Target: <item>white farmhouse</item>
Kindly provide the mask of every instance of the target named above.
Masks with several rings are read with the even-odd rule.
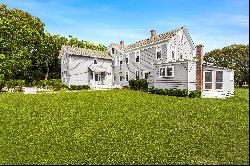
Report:
[[[224,98],[234,95],[234,71],[229,69],[222,68],[210,65],[203,62],[203,46],[198,44],[195,48],[189,33],[185,27],[183,27],[158,35],[155,30],[151,30],[150,38],[139,41],[134,44],[126,45],[123,40],[118,44],[111,43],[108,48],[107,52],[95,51],[87,49],[66,46],[62,46],[60,53],[61,63],[61,74],[62,82],[69,86],[72,85],[89,85],[92,89],[101,88],[111,88],[118,85],[121,86],[129,86],[128,81],[134,79],[146,79],[149,83],[149,87],[165,89],[186,89],[189,91],[199,90],[203,92],[202,97],[213,97]],[[196,49],[196,55],[193,55],[193,50]]]

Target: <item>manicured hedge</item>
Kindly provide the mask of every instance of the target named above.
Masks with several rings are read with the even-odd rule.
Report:
[[[142,79],[140,80],[129,80],[129,85],[130,89],[134,90],[147,91],[148,89],[148,84],[147,80]]]
[[[152,88],[148,88],[148,83],[147,81],[142,79],[143,80],[129,80],[129,85],[130,89],[134,90],[138,90],[151,93],[151,94],[166,95],[171,96],[184,97],[188,97],[192,98],[199,97],[201,96],[201,92],[197,91],[193,91],[189,93],[188,92],[187,90],[173,89],[164,89]]]
[[[90,86],[88,85],[77,85],[79,86],[75,85],[69,85],[71,86],[67,88],[70,90],[79,90],[90,89]]]
[[[192,98],[199,97],[201,96],[201,92],[197,91],[193,91],[189,93],[188,92],[187,90],[173,89],[164,89],[152,88],[148,88],[148,92],[152,94],[165,95],[171,96],[184,97],[188,97]]]
[[[197,98],[201,97],[201,92],[197,90],[193,91],[192,90],[189,94],[189,98]]]

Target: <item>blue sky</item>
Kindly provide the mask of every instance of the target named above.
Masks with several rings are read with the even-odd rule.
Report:
[[[124,40],[127,45],[143,39],[148,38],[150,34],[149,30],[155,29],[158,34],[183,26],[187,28],[195,45],[202,43],[206,52],[216,48],[220,48],[232,44],[249,44],[249,4],[248,0],[52,0],[0,0],[0,3],[4,3],[10,8],[16,8],[24,10],[41,19],[46,24],[45,29],[52,33],[68,37],[70,35],[74,36],[81,40],[86,40],[97,44],[101,43],[107,46],[112,42],[118,43],[120,40]]]

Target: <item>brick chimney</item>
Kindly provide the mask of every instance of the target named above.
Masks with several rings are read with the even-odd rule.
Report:
[[[157,34],[156,30],[152,30],[150,31],[151,33],[151,38],[156,36]]]
[[[196,65],[196,90],[201,91],[203,91],[203,65],[202,67],[203,63],[203,47],[205,47],[201,44],[200,44],[196,46],[196,60],[197,58]]]
[[[120,41],[120,46],[123,47],[124,47],[125,43],[124,45],[124,41]]]

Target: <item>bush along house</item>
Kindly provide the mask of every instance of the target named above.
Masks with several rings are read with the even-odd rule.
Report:
[[[87,49],[66,46],[62,46],[60,53],[61,65],[61,76],[62,82],[69,86],[72,85],[88,85],[93,89],[108,89],[119,86],[129,86],[128,81],[133,79],[137,80],[144,79],[149,82],[149,87],[152,87],[162,89],[185,89],[189,91],[198,90],[202,92],[202,97],[222,98],[229,97],[234,95],[234,71],[230,69],[222,68],[208,64],[203,61],[203,45],[198,45],[195,47],[189,34],[185,26],[159,35],[158,36],[156,30],[151,30],[150,37],[148,38],[126,46],[124,41],[122,41],[118,44],[111,43],[108,48],[107,52],[95,51]],[[193,56],[193,50],[196,50],[196,56]]]

